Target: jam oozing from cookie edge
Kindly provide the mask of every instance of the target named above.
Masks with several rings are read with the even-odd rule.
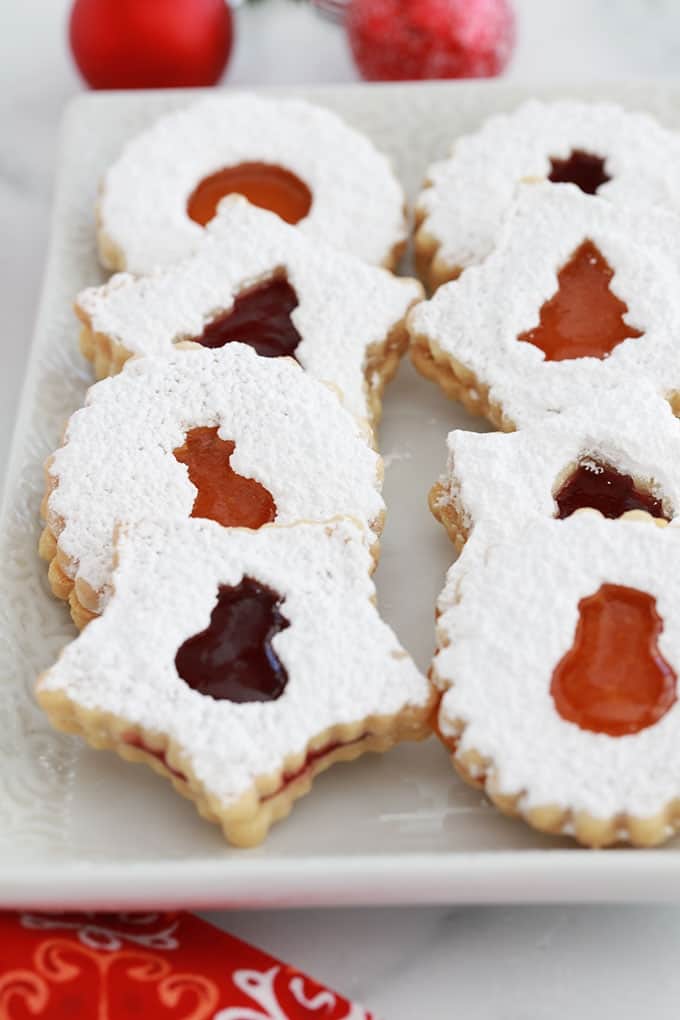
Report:
[[[353,740],[344,742],[340,741],[334,741],[319,749],[308,752],[301,767],[293,772],[285,773],[279,786],[275,791],[261,798],[260,803],[266,803],[282,793],[293,783],[311,771],[316,763],[324,759],[340,748],[351,747],[365,741],[372,735],[368,732]]]
[[[340,741],[334,741],[319,749],[308,752],[302,765],[296,771],[284,773],[280,785],[271,793],[260,798],[260,803],[267,803],[284,792],[287,788],[312,770],[317,763],[328,757],[340,748],[350,747],[364,742],[371,736],[370,732],[366,732],[356,739],[344,742]],[[188,782],[187,776],[169,765],[166,752],[155,750],[145,744],[141,737],[135,734],[122,736],[123,742],[139,749],[159,760],[173,776],[183,781]]]
[[[605,172],[605,160],[601,157],[580,149],[574,149],[566,159],[551,157],[551,172],[547,178],[554,183],[573,183],[585,193],[591,195],[595,195],[601,186],[609,182],[612,178]]]
[[[237,474],[231,466],[230,460],[235,448],[234,441],[220,439],[217,427],[197,427],[186,433],[184,445],[175,449],[173,453],[178,462],[187,466],[190,480],[197,490],[191,517],[212,519],[226,527],[243,527],[256,529],[276,519],[276,505],[270,492],[257,481]]]
[[[281,696],[288,682],[287,672],[272,646],[273,637],[291,625],[280,609],[283,601],[279,594],[253,578],[245,576],[237,586],[220,585],[208,628],[185,641],[176,653],[175,664],[179,676],[193,689],[216,700],[227,700],[238,703],[276,700]]]
[[[550,691],[556,708],[562,718],[586,730],[615,737],[637,733],[659,721],[676,701],[676,674],[659,649],[658,638],[663,629],[663,621],[656,610],[656,599],[647,593],[631,587],[605,583],[592,595],[580,600],[578,607],[579,615],[572,647],[557,665],[552,676]]]
[[[630,510],[642,510],[657,518],[670,519],[663,509],[662,501],[651,494],[637,487],[631,475],[622,473],[604,462],[589,458],[581,461],[555,494],[554,498],[558,509],[555,515],[558,519],[566,519],[579,509],[588,508],[597,510],[605,517],[615,520]]]
[[[187,201],[187,212],[190,218],[202,226],[207,225],[216,215],[219,202],[227,195],[235,193],[241,194],[252,204],[275,213],[289,224],[297,224],[308,215],[312,204],[312,194],[305,182],[288,170],[280,166],[259,162],[245,162],[236,166],[223,168],[200,181]]]
[[[558,272],[558,290],[541,308],[539,326],[518,335],[518,341],[530,343],[542,350],[547,362],[586,357],[605,359],[623,340],[642,337],[641,332],[626,324],[623,317],[628,311],[627,305],[613,294],[609,285],[615,274],[594,243],[586,239]]]
[[[147,745],[141,737],[135,733],[122,735],[122,742],[143,751],[150,756],[158,760],[167,770],[170,774],[176,778],[186,782],[187,778],[185,774],[171,766],[169,763],[166,751],[156,750]]]
[[[290,317],[299,304],[295,290],[285,278],[273,278],[237,296],[230,311],[214,319],[194,341],[208,348],[220,348],[231,342],[236,341],[248,344],[260,355],[267,357],[294,356],[301,337]]]

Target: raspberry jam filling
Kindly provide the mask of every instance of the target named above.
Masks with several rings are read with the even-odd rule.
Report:
[[[193,339],[204,347],[219,348],[234,340],[251,345],[259,355],[267,357],[293,356],[301,338],[290,316],[299,303],[296,292],[286,279],[275,278],[249,290],[236,298],[230,311],[216,318],[206,326],[201,336]]]
[[[608,464],[590,458],[580,462],[574,471],[555,494],[555,501],[558,509],[555,515],[558,519],[566,519],[579,509],[588,508],[597,509],[604,517],[616,519],[629,510],[643,510],[656,518],[671,519],[664,512],[661,500],[638,488],[630,475],[621,473]]]
[[[273,701],[281,696],[288,682],[287,672],[272,646],[272,639],[291,624],[279,609],[283,600],[279,594],[250,577],[244,577],[237,586],[220,586],[217,601],[206,629],[186,640],[177,652],[175,663],[178,674],[191,688],[216,700],[229,700],[236,703]]]
[[[123,735],[122,739],[125,744],[139,749],[160,761],[170,774],[183,781],[187,781],[186,775],[182,772],[172,767],[169,763],[167,757],[167,752],[153,749],[147,745],[139,735],[133,733]]]
[[[261,798],[261,803],[265,803],[280,794],[292,784],[311,771],[316,763],[324,759],[340,748],[353,746],[366,740],[371,734],[365,733],[353,740],[345,742],[338,741],[332,742],[322,748],[308,752],[303,763],[299,769],[289,773],[284,773],[280,786],[273,792]]]
[[[242,194],[252,204],[276,213],[282,220],[295,225],[308,215],[312,204],[312,194],[307,185],[296,175],[280,166],[258,162],[246,162],[233,167],[225,168],[201,180],[187,201],[187,213],[191,219],[203,226],[210,222],[216,214],[219,202],[227,195],[234,193]]]
[[[518,336],[518,341],[531,343],[544,352],[546,362],[586,357],[605,359],[623,340],[640,337],[642,333],[626,324],[623,319],[628,310],[627,305],[612,293],[610,286],[614,273],[594,243],[589,240],[582,243],[558,273],[558,291],[541,307],[539,326]]]
[[[550,690],[557,710],[561,717],[583,729],[615,737],[637,733],[659,721],[676,701],[676,674],[658,648],[658,638],[663,629],[663,621],[656,609],[656,599],[644,591],[613,584],[603,584],[596,593],[581,600],[578,606],[579,615],[573,645],[554,670]]]
[[[605,172],[605,159],[580,149],[574,149],[566,159],[551,158],[551,172],[548,178],[552,183],[573,183],[585,193],[591,195],[595,195],[600,187],[611,180],[610,176]]]
[[[242,527],[257,529],[275,519],[276,505],[270,492],[255,480],[238,475],[231,466],[230,460],[235,448],[235,442],[219,438],[217,427],[197,427],[186,433],[184,445],[175,449],[173,453],[178,462],[187,466],[190,480],[198,491],[191,513],[191,517],[211,519],[227,527]]]

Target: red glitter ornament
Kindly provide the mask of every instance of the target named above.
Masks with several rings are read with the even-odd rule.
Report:
[[[76,0],[72,9],[69,27],[70,44],[78,68],[89,85],[96,89],[123,89],[202,86],[213,85],[219,80],[228,61],[232,44],[232,16],[225,0]]]
[[[508,0],[350,0],[346,23],[349,40],[355,61],[364,78],[368,80],[408,80],[487,77],[498,75],[506,66],[513,50],[515,38],[515,18]]]

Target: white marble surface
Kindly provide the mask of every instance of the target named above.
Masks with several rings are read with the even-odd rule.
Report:
[[[293,962],[366,1003],[384,1020],[448,1020],[455,1016],[478,1020],[548,1020],[571,1016],[588,1020],[605,1015],[636,1019],[650,1012],[670,1020],[678,1015],[680,928],[680,909],[660,907],[584,908],[574,907],[374,910],[213,914],[208,917],[234,932]],[[0,296],[3,313],[2,348],[5,358],[0,377],[0,477],[3,473],[38,297],[47,236],[58,121],[65,102],[81,88],[63,41],[67,0],[1,0],[0,15]],[[643,75],[674,75],[680,66],[680,4],[669,0],[515,0],[520,19],[520,41],[510,77],[543,81]],[[290,0],[269,0],[239,13],[239,40],[228,78],[230,83],[277,83],[354,80],[355,75],[341,31]]]

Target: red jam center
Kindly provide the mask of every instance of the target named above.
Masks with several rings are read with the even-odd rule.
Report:
[[[609,176],[605,171],[605,160],[598,156],[576,148],[571,153],[567,159],[551,158],[551,172],[548,179],[554,183],[572,183],[579,187],[585,194],[595,195],[600,187],[611,180]]]
[[[657,518],[669,519],[663,510],[662,501],[649,493],[638,489],[630,475],[621,473],[607,464],[589,459],[578,464],[576,469],[560,488],[554,497],[559,511],[554,515],[559,519],[566,519],[579,509],[588,508],[597,509],[604,517],[616,519],[629,510],[642,510]]]
[[[273,637],[290,625],[280,609],[281,595],[248,576],[236,586],[220,586],[208,628],[187,640],[177,652],[175,663],[179,675],[191,688],[215,699],[241,703],[271,701],[280,698],[288,681],[287,673],[272,647]]]
[[[203,179],[188,199],[187,211],[190,218],[204,227],[216,215],[219,202],[228,194],[237,193],[243,195],[252,204],[271,211],[290,224],[296,224],[308,215],[312,202],[312,195],[306,184],[294,174],[280,166],[258,162],[250,162],[223,169]]]
[[[293,356],[301,338],[291,319],[291,314],[298,305],[296,292],[286,279],[275,278],[262,284],[237,297],[230,311],[209,323],[195,341],[208,348],[219,348],[232,341],[237,341],[251,345],[259,355],[267,357]]]
[[[235,449],[235,443],[230,440],[222,440],[218,435],[218,427],[200,427],[190,430],[185,437],[185,445],[172,451],[179,463],[187,465],[190,480],[198,491],[191,513],[191,517],[211,519],[227,527],[242,527],[257,529],[275,519],[276,505],[269,491],[256,481],[238,474],[231,468],[230,459]]]
[[[609,288],[614,272],[592,241],[586,240],[574,253],[558,273],[558,289],[554,296],[541,307],[539,326],[518,336],[518,341],[531,343],[544,352],[546,362],[585,357],[606,358],[616,346],[628,338],[639,338],[642,334],[625,323],[623,317],[628,311],[627,305],[616,297]]]
[[[639,732],[660,720],[676,701],[676,674],[658,649],[657,639],[663,628],[663,621],[656,610],[656,600],[647,593],[636,589],[612,584],[603,584],[597,592],[579,602],[579,616],[573,645],[554,670],[551,685],[551,692],[558,714],[583,729],[615,737]]]

